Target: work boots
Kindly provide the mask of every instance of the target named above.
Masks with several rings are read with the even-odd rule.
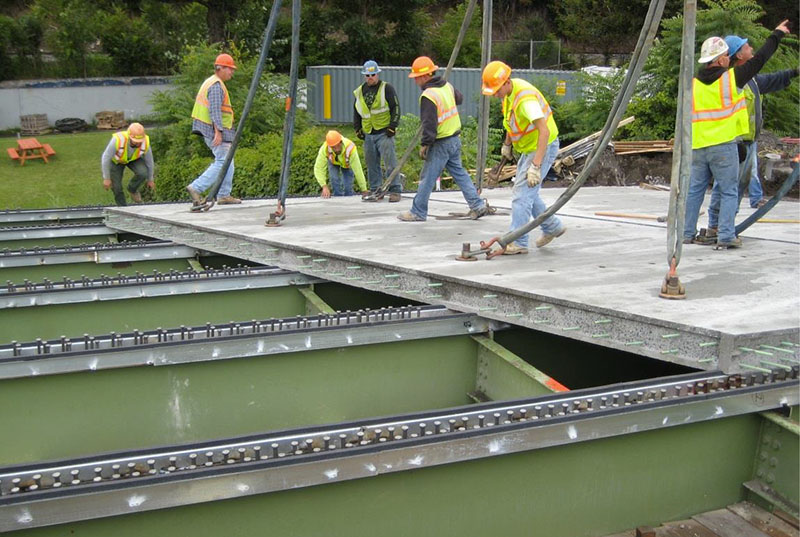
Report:
[[[205,198],[198,192],[189,186],[187,186],[186,189],[190,196],[192,200],[194,205],[201,205],[205,203]]]
[[[141,194],[137,191],[130,193],[132,201],[136,203],[142,203],[142,198]]]
[[[239,204],[242,202],[241,199],[233,197],[229,195],[218,198],[217,203],[220,205],[235,204]]]
[[[553,240],[563,235],[566,231],[566,227],[562,226],[558,231],[553,234],[544,234],[539,238],[535,242],[537,248],[541,248],[548,244]]]
[[[468,219],[476,220],[483,216],[489,214],[489,208],[488,204],[484,203],[484,205],[477,209],[471,209],[467,214]]]

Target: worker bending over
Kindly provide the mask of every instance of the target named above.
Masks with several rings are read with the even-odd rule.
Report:
[[[518,229],[537,217],[547,209],[539,194],[542,181],[555,161],[559,148],[558,131],[550,105],[538,89],[523,79],[511,78],[511,68],[503,62],[493,60],[484,68],[482,76],[482,94],[502,99],[503,124],[507,132],[502,149],[502,155],[510,160],[513,156],[512,147],[520,153],[512,188],[512,210],[511,231]],[[542,223],[543,234],[536,242],[536,247],[542,247],[564,234],[566,228],[557,217],[551,216]],[[529,236],[525,234],[504,248],[504,255],[527,254]]]
[[[343,137],[338,131],[332,130],[327,132],[325,142],[321,145],[315,162],[314,171],[315,178],[321,187],[323,198],[330,198],[332,193],[335,196],[350,196],[354,194],[353,183],[355,179],[359,189],[364,195],[368,192],[366,182],[356,146],[352,141]]]
[[[718,233],[716,244],[717,249],[740,248],[743,242],[735,235],[735,216],[739,205],[738,188],[739,164],[737,140],[749,132],[749,117],[744,92],[739,89],[754,77],[776,50],[781,38],[789,31],[785,20],[774,31],[752,59],[741,65],[730,68],[729,47],[723,39],[717,36],[706,39],[702,45],[699,63],[703,64],[693,81],[692,144],[692,166],[689,190],[687,194],[683,243],[694,243],[700,208],[711,177],[714,181],[713,188],[720,196],[718,222],[714,222],[710,214],[709,228],[713,224],[717,225]]]
[[[145,133],[144,127],[139,123],[132,123],[126,131],[121,131],[113,134],[101,158],[101,165],[104,189],[113,191],[116,204],[121,207],[127,205],[122,183],[124,169],[128,166],[135,174],[129,182],[128,189],[131,199],[139,204],[142,200],[139,190],[145,182],[150,189],[155,189],[154,176],[154,161],[149,138]]]
[[[410,76],[422,91],[420,98],[420,115],[422,130],[420,157],[425,161],[420,176],[420,182],[410,210],[397,215],[400,221],[425,221],[428,213],[428,201],[437,179],[446,168],[460,189],[469,206],[469,218],[477,219],[489,212],[485,203],[479,196],[476,188],[462,164],[460,135],[461,123],[457,107],[463,100],[462,94],[435,73],[438,68],[428,56],[421,56],[414,60]]]

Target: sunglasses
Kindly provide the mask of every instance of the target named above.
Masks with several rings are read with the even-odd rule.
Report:
[[[377,72],[376,74],[366,74],[365,77],[370,78],[375,77],[377,76]]]

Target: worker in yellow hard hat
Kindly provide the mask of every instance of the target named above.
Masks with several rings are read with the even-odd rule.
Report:
[[[409,76],[422,91],[420,98],[420,117],[422,129],[420,156],[424,161],[417,193],[414,198],[411,209],[398,215],[399,220],[409,222],[426,221],[428,212],[428,202],[436,180],[446,168],[460,189],[469,206],[468,218],[477,219],[488,213],[488,207],[480,197],[475,186],[463,166],[461,159],[461,142],[460,138],[461,124],[457,106],[463,99],[462,94],[451,85],[436,74],[438,68],[428,56],[421,56],[414,60]]]
[[[354,194],[353,187],[354,178],[362,194],[368,194],[367,185],[357,148],[352,141],[344,137],[337,130],[330,130],[326,135],[326,139],[320,147],[314,166],[314,175],[322,190],[321,197],[330,198],[332,193],[335,196],[350,196]]]
[[[101,165],[104,189],[113,191],[116,204],[120,206],[127,205],[122,183],[124,169],[128,166],[134,173],[134,177],[129,181],[128,190],[132,200],[138,204],[143,200],[139,191],[145,182],[150,189],[155,189],[154,176],[154,161],[149,138],[146,134],[143,126],[139,123],[131,123],[127,130],[114,133],[101,158]]]
[[[558,131],[550,105],[538,89],[523,79],[511,77],[511,67],[500,61],[492,61],[487,64],[482,73],[482,94],[502,99],[503,123],[507,133],[502,148],[502,155],[509,160],[513,158],[512,147],[520,153],[512,188],[512,211],[511,230],[518,229],[545,211],[547,207],[539,195],[542,180],[547,174],[555,160],[559,149]],[[536,247],[542,247],[563,234],[567,229],[556,216],[551,216],[541,224],[543,234],[536,242]],[[524,254],[528,252],[528,234],[507,245],[504,251],[505,255]]]
[[[225,83],[231,79],[236,68],[233,58],[228,54],[218,54],[214,63],[214,74],[205,80],[198,91],[192,113],[192,132],[202,136],[214,156],[214,160],[203,173],[187,186],[187,190],[193,201],[194,209],[203,207],[205,203],[202,193],[209,189],[215,181],[230,149],[234,134],[234,114],[228,90]],[[239,204],[241,200],[231,195],[234,167],[232,160],[218,191],[217,204]]]

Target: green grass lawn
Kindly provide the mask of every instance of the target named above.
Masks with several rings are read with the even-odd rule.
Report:
[[[103,189],[100,159],[113,131],[102,131],[73,134],[61,134],[36,136],[40,142],[50,144],[57,153],[46,163],[40,159],[28,161],[22,166],[7,155],[6,148],[16,147],[16,137],[0,138],[0,210],[22,208],[27,209],[95,205],[114,205],[113,194]],[[126,170],[123,181],[126,185],[133,172]]]

